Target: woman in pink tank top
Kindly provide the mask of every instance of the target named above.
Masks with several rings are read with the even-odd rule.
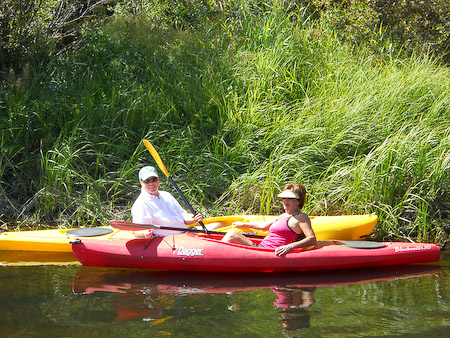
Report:
[[[286,212],[281,215],[274,221],[250,223],[237,222],[232,225],[235,227],[240,227],[244,226],[264,230],[269,230],[269,234],[261,241],[260,247],[270,248],[274,248],[276,255],[280,256],[289,252],[293,249],[308,247],[316,244],[317,241],[308,216],[300,211],[306,200],[306,188],[300,184],[287,184],[278,196],[283,199],[283,206]],[[229,243],[235,243],[252,246],[256,246],[256,244],[239,232],[235,230],[229,232],[223,237],[222,241]]]

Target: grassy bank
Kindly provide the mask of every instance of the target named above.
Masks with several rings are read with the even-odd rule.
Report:
[[[155,163],[142,144],[145,137],[156,146],[170,172],[190,201],[206,215],[238,213],[278,213],[282,205],[273,198],[284,183],[294,181],[306,184],[309,194],[305,212],[324,215],[376,212],[380,219],[375,235],[377,239],[389,236],[434,241],[442,241],[449,222],[450,156],[449,152],[450,114],[450,71],[425,55],[414,55],[407,59],[363,48],[358,49],[341,42],[332,31],[311,21],[299,11],[295,21],[274,7],[269,13],[245,11],[245,16],[207,21],[202,27],[177,29],[159,25],[147,17],[119,15],[111,18],[99,28],[87,28],[83,33],[83,43],[77,48],[53,58],[49,64],[26,68],[17,74],[12,71],[5,75],[0,96],[1,124],[0,195],[2,222],[25,221],[29,223],[58,222],[65,226],[104,223],[113,218],[128,219],[130,206],[138,194],[137,172],[141,166]],[[161,188],[172,191],[170,184],[164,180]]]

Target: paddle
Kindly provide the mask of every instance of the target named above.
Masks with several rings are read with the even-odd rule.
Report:
[[[223,232],[208,230],[208,232],[200,229],[192,228],[183,229],[175,227],[171,227],[154,225],[144,224],[132,223],[120,221],[110,221],[111,226],[116,229],[128,231],[138,231],[152,229],[156,229],[176,231],[213,234],[225,235],[227,232]],[[265,236],[258,235],[247,233],[242,233],[249,237],[258,238],[264,238]]]
[[[158,165],[161,170],[166,176],[169,180],[175,189],[183,200],[186,205],[193,214],[196,215],[197,213],[190,204],[185,197],[169,173],[156,150],[151,144],[150,142],[144,139],[143,142],[146,147]],[[199,222],[203,229],[206,234],[208,234],[208,231],[206,227],[202,221]]]

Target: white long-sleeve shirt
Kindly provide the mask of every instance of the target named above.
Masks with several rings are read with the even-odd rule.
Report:
[[[176,199],[168,192],[164,191],[158,191],[158,196],[150,194],[142,187],[140,194],[134,203],[131,210],[132,213],[133,223],[146,224],[174,227],[182,229],[186,229],[187,227],[184,221],[185,216],[187,212],[183,209]],[[153,230],[153,234],[160,236],[174,235],[181,232],[165,230]]]

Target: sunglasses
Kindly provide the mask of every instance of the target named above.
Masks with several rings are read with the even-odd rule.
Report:
[[[142,181],[146,184],[155,182],[159,179],[156,177],[151,177],[153,178],[149,178],[145,180]]]

